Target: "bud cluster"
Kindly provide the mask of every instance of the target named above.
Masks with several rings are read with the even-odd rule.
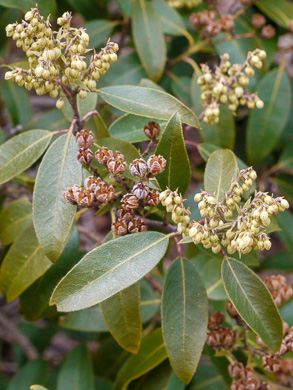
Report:
[[[264,282],[271,294],[273,298],[276,305],[279,306],[286,302],[287,301],[291,298],[293,294],[293,290],[291,286],[287,284],[286,279],[284,276],[280,275],[271,275],[273,276],[266,277],[264,281]]]
[[[222,326],[225,318],[224,314],[220,312],[216,312],[214,315],[209,318],[208,329],[206,340],[207,345],[216,349],[219,348],[229,348],[237,342],[239,335],[237,331],[230,328],[226,328]]]
[[[190,23],[194,28],[200,32],[200,34],[206,37],[212,37],[216,36],[222,32],[230,32],[234,30],[235,24],[233,17],[231,15],[227,15],[217,19],[215,11],[208,11],[207,10],[191,14],[190,19]]]
[[[201,0],[167,0],[169,5],[174,8],[184,8],[182,7],[188,8],[192,8],[197,6],[203,1]]]
[[[125,172],[127,168],[127,164],[125,160],[124,156],[121,152],[117,151],[115,153],[111,150],[106,147],[102,147],[102,148],[97,150],[95,154],[95,158],[99,164],[103,165],[114,177],[120,175],[121,175]]]
[[[183,237],[188,236],[189,232],[190,217],[190,213],[189,209],[186,209],[184,205],[184,200],[181,195],[179,195],[177,191],[172,191],[168,189],[160,193],[160,200],[162,205],[166,207],[166,211],[172,213],[171,216],[174,223],[178,225],[177,228],[178,233],[182,234]]]
[[[241,362],[237,362],[229,365],[228,370],[230,375],[234,380],[231,386],[231,390],[269,390],[270,388],[266,383],[262,382],[262,383],[255,379],[255,372],[253,368],[249,366],[244,367],[244,366]]]
[[[109,41],[99,54],[94,53],[91,58],[88,66],[83,55],[88,51],[89,37],[84,28],[74,28],[70,26],[71,16],[70,12],[65,12],[62,17],[58,18],[57,23],[60,27],[58,31],[53,31],[51,23],[39,14],[38,6],[25,14],[24,20],[20,23],[9,24],[6,28],[6,33],[8,37],[12,37],[16,42],[17,47],[21,47],[28,57],[29,65],[29,70],[16,67],[5,73],[5,79],[13,81],[29,90],[34,89],[38,95],[49,93],[52,98],[58,97],[59,93],[65,93],[67,88],[66,85],[79,82],[79,87],[77,88],[80,98],[86,98],[88,90],[94,90],[96,87],[96,82],[102,74],[103,76],[109,68],[111,63],[117,61],[117,52],[119,48],[117,44]],[[56,105],[60,110],[65,105],[61,96]]]
[[[231,65],[228,53],[222,54],[220,65],[216,67],[214,73],[206,63],[201,65],[203,74],[198,78],[197,82],[200,87],[202,92],[200,97],[204,104],[203,118],[204,122],[211,125],[219,122],[220,108],[221,104],[227,105],[231,112],[235,113],[239,105],[245,105],[250,109],[257,108],[262,109],[264,105],[263,101],[259,99],[256,93],[251,94],[245,91],[244,87],[248,86],[250,82],[249,78],[253,77],[255,73],[253,67],[260,69],[263,65],[263,61],[266,57],[266,51],[257,49],[252,52],[249,52],[244,65],[238,64]]]
[[[256,14],[253,14],[251,19],[251,23],[254,28],[258,30],[261,29],[261,34],[260,34],[263,39],[270,39],[274,37],[276,33],[276,32],[275,28],[271,25],[266,25],[266,19],[264,15],[262,14],[254,13]]]
[[[205,248],[211,248],[214,253],[220,252],[222,247],[227,247],[228,254],[232,254],[237,251],[241,254],[249,253],[252,249],[261,250],[268,250],[272,247],[269,238],[265,232],[265,228],[269,226],[271,216],[285,210],[289,205],[287,201],[281,197],[274,198],[266,193],[260,192],[255,192],[253,200],[250,198],[243,207],[239,206],[243,192],[248,192],[257,176],[255,172],[251,167],[240,171],[237,179],[233,181],[229,190],[225,195],[223,201],[219,202],[215,196],[204,191],[195,195],[194,199],[197,203],[202,217],[208,217],[199,222],[194,221],[189,231],[189,235],[195,244],[202,243]],[[233,216],[234,209],[239,214],[235,219]]]

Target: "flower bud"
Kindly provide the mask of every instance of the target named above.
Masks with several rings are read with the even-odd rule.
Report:
[[[105,166],[107,165],[107,161],[112,158],[113,158],[113,151],[108,149],[107,147],[102,147],[102,148],[97,150],[95,154],[95,157],[98,163]]]
[[[59,109],[62,109],[64,106],[64,101],[61,97],[60,99],[58,99],[56,103],[56,107]]]
[[[129,165],[129,169],[131,174],[136,177],[142,178],[147,175],[148,171],[148,166],[144,159],[140,158],[141,159],[136,159]]]
[[[123,235],[127,234],[127,223],[123,220],[118,220],[118,221],[112,224],[111,229],[113,232],[115,234],[119,236],[125,236]]]
[[[148,205],[153,206],[158,206],[160,204],[159,193],[158,191],[152,190],[148,193],[147,200]]]
[[[90,131],[89,133],[87,130],[83,129],[76,135],[76,141],[79,147],[82,148],[89,148],[93,146],[94,142],[94,136],[92,132]]]
[[[256,102],[256,106],[258,109],[262,109],[264,106],[264,102],[261,100],[257,100]]]
[[[139,201],[135,195],[129,194],[125,194],[127,195],[124,195],[121,201],[124,203],[123,208],[126,209],[134,209],[138,207],[139,205]]]
[[[80,163],[84,165],[90,165],[93,159],[93,155],[92,151],[88,148],[81,148],[79,151],[77,158]]]
[[[159,155],[160,156],[153,155],[149,157],[149,158],[147,161],[147,165],[151,174],[154,175],[156,175],[163,172],[166,166],[166,162],[167,163],[163,156]]]
[[[144,126],[144,132],[147,137],[152,140],[155,140],[160,134],[161,130],[160,125],[156,122],[149,122],[148,124]]]
[[[138,198],[136,199],[142,200],[147,198],[150,190],[149,191],[149,187],[141,182],[136,182],[138,183],[135,183],[132,189],[132,193]],[[159,199],[159,196],[158,197]]]
[[[133,218],[128,224],[128,229],[129,233],[133,234],[136,233],[142,232],[147,230],[147,227],[143,219],[139,218]]]

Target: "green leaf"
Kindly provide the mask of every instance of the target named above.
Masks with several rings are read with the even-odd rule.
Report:
[[[215,196],[218,201],[222,201],[224,198],[224,194],[229,190],[233,178],[235,179],[237,175],[237,163],[236,158],[233,152],[229,150],[217,150],[212,153],[208,160],[205,171],[204,181],[205,191],[211,194],[215,194]]]
[[[35,0],[0,0],[0,5],[11,8],[16,8],[20,9],[24,12],[28,11],[36,6],[36,4]],[[41,14],[46,17],[50,14],[55,14],[56,12],[56,1],[54,0],[38,0],[38,7],[40,11]]]
[[[184,102],[187,106],[191,106],[192,104],[191,92],[190,88],[191,84],[191,81],[190,77],[184,76],[177,76],[172,73],[169,72],[169,74],[172,79],[171,86],[175,96],[180,100]]]
[[[155,81],[160,80],[164,70],[166,59],[166,47],[159,16],[153,7],[151,3],[145,0],[136,0],[133,5],[132,31],[136,49],[145,70],[150,78]]]
[[[22,314],[30,321],[34,321],[43,318],[47,318],[56,316],[57,312],[55,307],[49,306],[49,301],[55,287],[62,277],[79,261],[82,256],[78,251],[79,245],[79,236],[78,232],[75,228],[64,250],[57,263],[46,271],[43,276],[37,280],[25,291],[24,291],[20,297],[20,309]]]
[[[168,122],[159,142],[156,149],[156,155],[161,155],[167,160],[167,164],[164,172],[158,176],[158,181],[163,191],[167,186],[172,190],[179,188],[179,192],[183,194],[185,193],[189,185],[191,174],[190,164],[184,141],[180,117],[176,112]]]
[[[283,337],[283,331],[282,320],[270,293],[259,277],[251,270],[239,261],[232,259],[225,259],[222,264],[222,278],[227,294],[238,312],[243,319],[255,333],[259,335],[263,341],[273,352],[277,352],[281,344]]]
[[[218,374],[218,373],[212,365],[205,364],[201,364],[198,368],[197,372],[187,390],[223,390],[229,390],[230,386],[228,387],[225,383],[221,375]]]
[[[17,374],[11,381],[9,385],[7,390],[28,390],[32,383],[38,383],[45,384],[47,371],[47,363],[42,360],[35,360],[31,361],[21,368]]]
[[[135,284],[123,290],[99,304],[104,319],[112,335],[123,348],[132,353],[137,353],[140,347],[142,332],[142,321],[140,311],[140,287],[139,283],[135,283]]]
[[[76,207],[66,202],[63,197],[63,193],[67,188],[76,184],[80,185],[82,176],[82,166],[77,159],[78,147],[72,133],[68,133],[60,137],[51,145],[44,158],[40,166],[36,180],[33,203],[33,215],[36,232],[39,240],[47,255],[52,262],[56,262],[63,250],[69,237],[76,211]]]
[[[74,311],[89,307],[103,301],[135,283],[154,268],[164,255],[168,245],[168,236],[155,232],[146,232],[119,238],[108,242],[89,252],[60,282],[55,289],[51,298],[50,304],[56,304],[59,311]]]
[[[293,272],[293,260],[292,253],[288,252],[277,252],[277,253],[270,256],[266,258],[261,262],[260,269],[263,270],[278,270],[282,272],[286,271],[287,272]]]
[[[32,129],[37,128],[44,129],[52,131],[69,128],[71,120],[69,121],[64,115],[62,111],[56,108],[49,110],[42,114],[38,116],[33,118],[26,127],[26,129]]]
[[[0,146],[0,184],[5,183],[31,166],[43,153],[49,144],[53,134],[45,130],[31,130],[20,134],[10,139]]]
[[[33,225],[32,225],[26,230],[16,239],[5,257],[1,267],[1,287],[4,291],[8,301],[10,302],[21,294],[25,290],[49,268],[52,264],[46,256],[36,237]]]
[[[168,272],[164,286],[162,301],[162,326],[165,343],[172,367],[178,377],[185,383],[189,383],[193,377],[199,361],[205,341],[208,321],[208,302],[204,284],[195,267],[187,259],[178,258],[171,266]]]
[[[128,15],[132,15],[133,5],[133,1],[131,0],[118,0],[119,5],[123,13]]]
[[[27,198],[21,198],[12,202],[1,212],[0,217],[0,232],[2,243],[5,246],[11,244],[32,222],[32,206],[30,202]]]
[[[100,48],[100,46],[106,46],[107,41],[111,34],[113,30],[113,29],[117,23],[106,20],[100,19],[98,20],[92,20],[86,23],[84,27],[85,27],[90,38],[89,45],[90,48],[94,47],[95,48]]]
[[[179,36],[186,35],[186,30],[184,21],[178,11],[168,5],[165,1],[161,0],[154,0],[152,4],[154,8],[159,16],[161,23],[163,31],[166,35]]]
[[[283,195],[288,199],[292,201],[293,199],[293,188],[292,177],[291,175],[287,175],[285,176],[280,176],[272,179],[272,183],[273,182],[278,185],[277,186],[282,195]]]
[[[79,112],[81,118],[85,116],[89,111],[91,111],[95,110],[97,103],[97,97],[98,97],[97,93],[91,92],[89,92],[86,98],[87,99],[80,99],[78,95],[77,100],[77,105]],[[65,116],[68,120],[70,122],[74,119],[74,114],[71,106],[67,98],[64,101],[64,107],[62,110]]]
[[[148,118],[130,114],[125,114],[112,123],[109,129],[110,132],[113,137],[119,138],[131,143],[135,143],[144,141],[148,140],[148,139],[143,130],[145,125],[150,121],[155,121],[155,118]],[[163,131],[168,121],[158,121],[161,127],[162,132]]]
[[[111,136],[107,127],[104,121],[100,115],[92,115],[86,122],[84,126],[84,128],[88,130],[88,131],[92,131],[94,135],[96,140],[99,140],[103,138],[107,138]]]
[[[172,96],[164,92],[150,88],[127,86],[116,86],[114,87],[109,87],[100,89],[99,94],[103,100],[104,100],[109,104],[125,112],[131,113],[135,115],[144,116],[149,118],[153,118],[161,120],[168,120],[177,111],[180,116],[183,123],[199,128],[200,126],[198,119],[192,111],[178,100]]]
[[[293,144],[289,144],[283,151],[281,155],[277,165],[279,169],[281,169],[293,171]]]
[[[142,341],[141,347],[139,351],[136,355],[132,355],[126,362],[118,373],[116,381],[114,385],[114,390],[126,390],[131,382],[136,379],[140,377],[151,370],[157,366],[167,358],[167,353],[162,336],[162,332],[160,328],[159,328],[154,331],[145,337]]]
[[[290,22],[293,18],[293,5],[290,1],[284,0],[278,0],[277,4],[274,0],[258,0],[253,3],[260,9],[260,10],[276,23],[280,25],[281,27],[288,28]]]
[[[288,326],[293,326],[293,314],[292,316],[293,310],[293,300],[292,298],[280,307],[280,313],[282,317],[282,319],[288,323],[290,325]]]
[[[287,210],[285,212],[275,215],[275,217],[279,226],[282,230],[281,233],[277,233],[282,242],[283,242],[288,250],[292,251],[293,245],[293,217],[291,213]]]
[[[164,88],[163,88],[159,85],[151,80],[146,78],[143,78],[138,85],[142,87],[156,89],[160,91],[165,92]]]
[[[267,156],[274,148],[287,122],[291,105],[291,88],[289,79],[282,66],[267,74],[261,81],[257,89],[258,95],[264,102],[264,108],[261,110],[255,108],[252,112],[249,119],[247,131],[247,153],[250,161],[254,164]]]
[[[168,360],[166,360],[149,372],[129,384],[128,389],[130,390],[162,390],[162,389],[166,390],[172,374],[172,369]]]
[[[70,353],[62,365],[61,369],[58,376],[57,390],[71,390],[75,389],[82,390],[95,390],[94,377],[93,369],[91,360],[89,354],[85,345],[80,345],[70,352]]]

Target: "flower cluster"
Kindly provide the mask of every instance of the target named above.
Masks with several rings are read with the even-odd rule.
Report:
[[[237,251],[241,254],[249,253],[253,248],[262,251],[271,249],[271,243],[264,229],[270,225],[270,216],[283,211],[290,206],[287,201],[281,197],[275,198],[261,191],[255,192],[253,200],[249,199],[243,207],[239,206],[243,192],[247,192],[251,187],[256,177],[255,171],[250,167],[239,172],[238,178],[232,182],[230,189],[225,195],[223,200],[220,203],[215,196],[204,191],[195,195],[194,199],[198,204],[201,215],[205,218],[202,223],[194,221],[189,231],[189,234],[195,244],[202,243],[205,248],[211,248],[215,254],[220,251],[222,246],[227,248],[228,253],[232,254]],[[237,212],[238,216],[234,219],[233,215],[233,209]]]
[[[190,19],[190,23],[194,28],[200,32],[200,34],[206,37],[212,37],[216,36],[222,32],[230,32],[234,30],[235,24],[233,17],[231,15],[227,15],[217,19],[216,13],[213,11],[208,11],[207,10],[191,14]]]
[[[204,64],[201,65],[203,74],[198,78],[197,82],[200,87],[202,92],[200,98],[204,104],[203,121],[209,124],[214,124],[219,122],[220,104],[227,105],[231,112],[235,113],[239,105],[245,105],[250,109],[257,108],[262,109],[264,105],[263,101],[259,99],[256,93],[251,94],[245,91],[244,87],[249,85],[249,77],[253,77],[254,73],[253,67],[260,69],[263,65],[263,61],[266,57],[266,52],[257,48],[254,52],[249,52],[244,65],[238,64],[231,65],[228,53],[222,54],[220,65],[216,67],[214,73],[208,65]]]
[[[184,202],[181,195],[179,195],[177,191],[172,191],[168,189],[160,193],[160,198],[162,205],[166,207],[166,211],[172,213],[171,216],[174,223],[178,225],[177,227],[177,231],[184,236],[188,236],[189,232],[190,217],[190,213],[189,209],[185,209]]]
[[[264,15],[256,13],[257,14],[253,14],[251,19],[251,23],[254,28],[258,30],[261,29],[261,37],[265,39],[270,39],[274,37],[276,33],[276,32],[275,28],[271,25],[266,25],[266,19]]]
[[[168,4],[172,7],[177,8],[181,8],[185,7],[188,8],[192,8],[197,6],[203,1],[201,0],[168,0]]]
[[[287,284],[286,279],[284,276],[280,275],[271,275],[273,276],[266,277],[264,281],[273,298],[276,305],[279,306],[286,302],[287,301],[291,298],[293,294],[293,290],[291,286]]]
[[[80,98],[86,98],[87,92],[96,89],[96,82],[102,74],[103,76],[109,68],[111,63],[117,61],[117,52],[119,48],[116,43],[108,41],[106,47],[102,49],[100,53],[94,53],[91,57],[88,65],[85,61],[84,54],[89,51],[89,37],[84,28],[74,28],[70,26],[71,16],[68,12],[64,13],[62,17],[58,18],[57,23],[60,27],[58,31],[53,31],[50,21],[39,14],[38,6],[25,14],[24,20],[20,23],[9,24],[6,28],[6,33],[8,37],[12,37],[16,42],[17,47],[21,47],[28,57],[29,65],[28,70],[18,67],[14,67],[5,74],[5,79],[13,81],[29,90],[34,89],[38,95],[49,93],[52,98],[56,98],[60,93],[61,96],[55,105],[60,109],[64,106],[62,95],[67,95],[67,91],[71,88],[69,85],[74,83],[80,85],[75,89],[79,94]]]
[[[103,165],[114,177],[121,175],[125,172],[127,168],[127,164],[125,160],[124,156],[121,152],[117,151],[115,153],[111,150],[106,147],[102,147],[102,148],[97,150],[95,154],[95,158],[99,164]]]
[[[229,348],[237,342],[239,335],[237,331],[230,328],[226,328],[222,326],[225,318],[224,314],[218,311],[214,315],[209,318],[208,329],[206,340],[207,345],[216,349],[219,348]]]
[[[231,390],[243,390],[247,389],[260,390],[269,390],[270,388],[265,382],[261,382],[255,378],[256,374],[253,368],[249,366],[244,367],[244,366],[241,362],[237,362],[229,365],[228,370],[230,375],[234,380],[231,386]]]

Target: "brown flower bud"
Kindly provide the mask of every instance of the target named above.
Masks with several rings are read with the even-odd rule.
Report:
[[[293,291],[291,286],[287,285],[285,277],[281,275],[272,275],[272,276],[265,278],[264,282],[269,290],[277,306],[281,305],[282,304],[291,298],[293,294]]]
[[[267,347],[259,336],[257,336],[257,340],[256,338],[257,343],[261,348],[266,349],[267,349]]]
[[[128,194],[124,195],[121,201],[124,203],[123,208],[126,209],[134,209],[138,207],[139,205],[139,201],[135,195],[131,194]]]
[[[233,382],[231,386],[231,390],[244,390],[246,389],[245,385],[246,384],[242,382],[244,381],[236,381],[238,382]]]
[[[141,200],[146,199],[149,193],[149,187],[141,182],[136,182],[138,183],[135,183],[132,189],[132,193],[137,197],[137,199]]]
[[[82,129],[76,136],[76,141],[79,147],[82,148],[89,148],[93,146],[94,142],[94,136],[92,132],[90,131],[89,133],[86,129]]]
[[[93,160],[93,154],[91,150],[89,149],[85,149],[81,148],[79,151],[77,158],[80,163],[84,165],[90,165]]]
[[[289,29],[292,34],[293,32],[293,21],[292,19],[289,23]]]
[[[227,32],[229,32],[233,30],[235,26],[235,23],[233,17],[231,15],[227,15],[227,16],[222,17],[221,22],[222,29]]]
[[[229,302],[228,300],[227,307],[227,311],[230,317],[235,318],[238,316],[238,313],[236,309],[230,300]]]
[[[133,176],[141,178],[145,176],[148,172],[148,168],[147,163],[143,160],[145,159],[139,158],[141,159],[136,159],[130,164],[129,168],[130,172]]]
[[[107,160],[107,169],[114,175],[118,175],[122,174],[126,171],[127,167],[127,164],[122,157],[114,157]]]
[[[263,382],[259,385],[259,386],[257,390],[270,390],[270,387],[267,383]]]
[[[255,13],[257,14],[253,14],[251,21],[252,26],[257,29],[258,29],[262,28],[265,24],[266,23],[266,19],[263,14],[259,14]]]
[[[283,333],[285,336],[288,332],[289,330],[289,324],[284,321],[283,322]],[[292,330],[293,332],[293,328],[291,328]]]
[[[147,227],[143,219],[139,218],[133,218],[128,224],[128,229],[129,233],[137,233],[142,232],[147,230]]]
[[[207,333],[206,344],[211,347],[217,347],[221,345],[221,335],[219,331],[208,331]]]
[[[114,156],[113,156],[115,159],[120,158],[124,160],[125,158],[123,154],[119,151],[115,151]]]
[[[127,223],[134,218],[134,214],[135,216],[133,209],[126,209],[120,208],[122,209],[117,210],[117,215],[119,219],[123,220]]]
[[[151,190],[148,195],[147,200],[148,205],[153,206],[158,206],[160,203],[160,197],[159,199],[160,193],[158,191],[152,190]]]
[[[113,151],[108,149],[107,147],[102,147],[102,149],[98,149],[95,154],[95,157],[98,163],[105,166],[107,165],[107,161],[111,158],[113,157]]]
[[[205,30],[205,36],[210,37],[216,36],[221,33],[222,29],[222,24],[219,22],[213,22],[209,24],[208,25]]]
[[[247,366],[242,372],[241,370],[240,377],[241,379],[245,381],[246,381],[253,378],[254,376],[254,371],[252,367]]]
[[[244,371],[244,367],[242,363],[240,362],[238,362],[234,364],[230,364],[228,367],[228,371],[230,376],[234,379],[240,379],[242,371]]]
[[[144,132],[147,137],[152,140],[155,140],[160,134],[161,130],[160,125],[156,122],[152,121],[154,122],[149,122],[148,124],[144,126]]]
[[[234,344],[235,344],[238,339],[239,336],[237,331],[230,328],[223,328],[223,329],[221,333],[221,345],[225,347],[228,347]]]
[[[253,1],[254,0],[240,0],[241,4],[245,7],[248,7],[252,5]]]
[[[280,360],[274,355],[270,355],[263,358],[263,368],[266,370],[274,373],[279,371],[281,367]]]
[[[159,156],[153,155],[149,157],[147,161],[147,165],[151,174],[154,175],[156,175],[163,172],[166,166],[166,161],[164,157],[160,155]]]
[[[123,220],[118,220],[118,221],[112,224],[111,229],[115,235],[123,236],[127,234],[127,223]]]
[[[102,181],[96,188],[94,192],[95,197],[98,202],[101,203],[107,203],[111,201],[115,195],[115,190],[113,186],[111,185],[108,186],[105,182]]]
[[[94,191],[97,187],[102,181],[102,179],[100,178],[95,179],[95,177],[93,176],[88,176],[84,181],[84,187],[89,190]]]
[[[245,390],[258,390],[260,385],[260,382],[255,379],[252,378],[248,380],[245,385]]]
[[[83,189],[80,193],[78,202],[79,206],[83,207],[87,207],[91,206],[94,201],[94,194],[89,190]]]
[[[284,341],[286,345],[287,350],[291,352],[293,351],[293,333],[289,333],[286,337],[285,335]]]
[[[275,28],[271,25],[267,25],[262,28],[261,33],[262,38],[267,39],[271,39],[275,36],[276,32]]]
[[[78,204],[79,196],[80,192],[82,191],[82,187],[81,187],[77,185],[72,186],[74,187],[69,187],[63,194],[64,199],[69,203],[76,205]]]
[[[225,316],[222,312],[218,311],[215,313],[209,318],[208,327],[209,330],[215,330],[219,329],[221,325],[224,321],[225,320]]]
[[[283,355],[287,353],[289,348],[288,347],[286,340],[284,339],[282,342],[280,347],[277,353],[279,355]],[[292,338],[292,347],[293,345],[293,336]],[[290,346],[290,343],[289,344]]]
[[[289,358],[280,360],[281,366],[282,373],[283,372],[288,375],[293,374],[293,360],[292,358]]]

